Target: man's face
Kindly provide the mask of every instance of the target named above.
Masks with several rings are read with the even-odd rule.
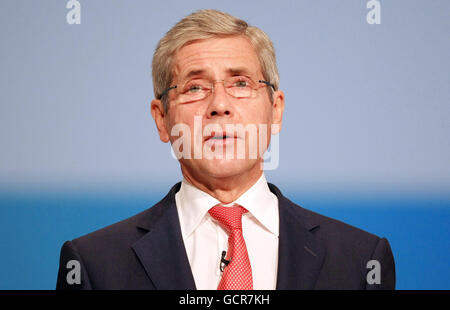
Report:
[[[265,152],[270,142],[270,135],[278,133],[279,129],[275,130],[271,129],[272,124],[278,124],[280,129],[284,103],[284,97],[282,91],[274,92],[274,104],[269,97],[270,92],[264,84],[259,84],[254,97],[250,98],[235,98],[226,92],[224,85],[221,81],[234,76],[243,76],[251,78],[255,81],[264,80],[257,55],[249,41],[244,36],[229,36],[231,37],[215,38],[195,41],[181,48],[175,56],[174,60],[173,77],[172,85],[180,85],[192,79],[203,79],[220,82],[214,84],[213,92],[204,99],[185,103],[180,102],[179,89],[168,91],[169,103],[168,113],[164,114],[160,100],[153,100],[152,105],[152,114],[155,119],[159,132],[162,141],[173,143],[180,139],[179,133],[171,135],[173,127],[185,124],[190,130],[190,156],[182,156],[179,161],[183,172],[204,180],[211,178],[220,179],[234,176],[261,173],[262,153],[260,147]],[[242,125],[242,128],[252,128],[257,130],[256,140],[241,131],[230,132],[226,125]],[[245,156],[238,156],[238,150],[245,149]],[[251,149],[257,148],[257,154]],[[185,142],[183,148],[189,147]],[[183,155],[187,152],[184,148]]]

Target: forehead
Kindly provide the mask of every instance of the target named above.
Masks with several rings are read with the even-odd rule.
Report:
[[[248,39],[243,36],[232,36],[228,37],[213,38],[194,41],[182,47],[175,55],[174,60],[173,74],[174,78],[182,78],[196,72],[201,72],[204,74],[212,75],[216,78],[221,78],[221,76],[235,72],[242,72],[256,76],[261,74],[260,63],[255,50]]]

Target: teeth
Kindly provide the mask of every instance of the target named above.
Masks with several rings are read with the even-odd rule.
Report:
[[[224,139],[229,138],[229,136],[212,136],[211,139]]]
[[[233,136],[225,135],[221,135],[223,136],[216,135],[218,136],[212,136],[207,139],[223,139],[221,140],[229,138],[233,138]]]

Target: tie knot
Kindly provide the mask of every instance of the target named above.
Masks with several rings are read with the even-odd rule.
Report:
[[[248,212],[246,209],[239,205],[235,204],[234,206],[228,207],[218,204],[209,210],[209,214],[223,225],[229,230],[242,229],[242,214]]]

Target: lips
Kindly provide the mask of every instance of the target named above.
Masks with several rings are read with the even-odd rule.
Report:
[[[206,137],[205,140],[205,142],[210,140],[214,141],[215,140],[222,141],[230,138],[233,139],[238,138],[237,135],[233,134],[228,134],[225,132],[217,132],[219,133],[212,132],[212,134],[211,135]]]

